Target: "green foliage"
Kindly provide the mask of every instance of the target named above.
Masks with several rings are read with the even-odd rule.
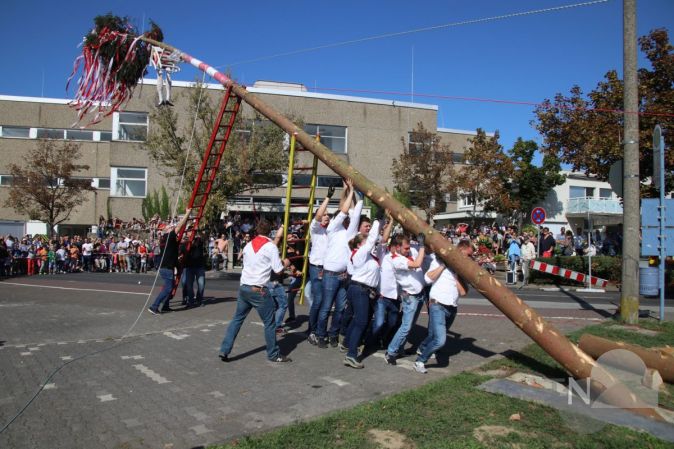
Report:
[[[615,112],[623,109],[623,83],[616,70],[612,68],[594,90],[585,95],[579,86],[573,86],[568,96],[557,93],[552,101],[547,99],[535,110],[536,119],[532,123],[545,139],[544,152],[558,156],[563,163],[570,164],[573,169],[596,175],[602,180],[607,180],[611,164],[623,158],[623,137],[624,114]],[[639,39],[640,49],[651,64],[651,68],[638,69],[639,112],[649,112],[639,116],[639,134],[640,174],[642,181],[642,192],[654,196],[655,188],[642,180],[651,176],[653,168],[652,135],[654,126],[659,123],[666,129],[674,127],[674,118],[666,116],[674,109],[674,56],[667,31],[663,29],[656,29]],[[665,133],[665,147],[670,149],[666,152],[665,163],[666,190],[670,193],[674,188],[674,133]]]
[[[405,206],[406,207],[411,207],[411,201],[410,197],[409,192],[403,191],[397,190],[399,189],[394,189],[392,196],[399,202]]]
[[[47,223],[48,231],[52,236],[54,226],[67,220],[75,209],[83,204],[86,199],[86,192],[95,190],[91,185],[91,179],[74,177],[79,173],[89,169],[88,165],[78,164],[81,154],[79,145],[69,141],[57,142],[50,140],[40,140],[24,154],[22,165],[10,164],[8,168],[9,174],[14,178],[4,205],[14,209],[17,213],[26,215],[33,219],[38,219]]]
[[[522,227],[522,232],[533,233],[534,236],[538,236],[539,230],[538,226],[531,224],[527,224],[523,226]]]
[[[592,262],[592,275],[616,283],[620,283],[622,268],[622,257],[597,256],[591,258]],[[588,262],[589,257],[571,256],[557,256],[549,258],[539,258],[536,260],[582,273],[589,273]],[[578,285],[578,282],[571,281],[560,277],[534,270],[530,271],[530,281],[544,280],[551,281],[555,283],[565,284]]]
[[[402,154],[397,158],[393,159],[391,169],[395,185],[395,190],[404,194],[411,203],[424,211],[427,221],[439,210],[444,210],[445,198],[451,191],[447,181],[451,176],[453,161],[453,154],[448,144],[441,144],[439,135],[426,129],[422,123],[418,123],[416,128],[412,131],[409,143],[406,138],[401,138],[403,149]]]
[[[563,184],[565,179],[560,173],[561,165],[555,154],[549,152],[544,155],[541,168],[533,165],[532,161],[538,150],[537,144],[531,140],[525,141],[519,137],[509,153],[514,169],[509,195],[514,207],[509,210],[504,211],[510,222],[515,223],[521,228],[525,219],[530,220],[530,214],[533,208],[539,205],[546,197],[548,193],[553,187]]]
[[[180,178],[184,175],[184,198],[189,197],[197,179],[198,173],[217,115],[219,105],[222,93],[207,90],[202,83],[197,82],[195,87],[182,95],[187,95],[187,109],[184,120],[179,120],[174,108],[156,108],[151,114],[151,127],[144,147],[158,164],[168,178]],[[228,199],[245,191],[253,191],[261,187],[255,184],[253,175],[283,173],[287,171],[288,153],[282,149],[286,132],[259,116],[245,117],[239,112],[235,124],[235,130],[230,137],[205,208],[205,220],[213,222],[217,220]],[[301,121],[295,121],[301,128]],[[192,146],[188,148],[190,141]],[[176,102],[180,101],[178,96]]]
[[[164,186],[162,186],[161,191],[161,200],[159,204],[159,214],[163,220],[169,219],[171,215],[171,211],[168,194]]]
[[[151,208],[152,206],[152,202],[151,197],[152,196],[148,195],[142,200],[141,207],[141,211],[143,218],[145,222],[148,222],[154,214]]]

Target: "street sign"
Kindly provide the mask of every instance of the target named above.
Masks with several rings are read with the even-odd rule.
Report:
[[[544,223],[546,218],[546,214],[545,210],[541,207],[537,207],[532,210],[531,217],[532,222],[537,225],[540,225]]]

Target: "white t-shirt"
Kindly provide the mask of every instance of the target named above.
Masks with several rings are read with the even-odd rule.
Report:
[[[284,267],[279,255],[278,249],[268,237],[258,236],[245,245],[243,252],[243,268],[240,280],[241,285],[264,286],[270,279],[271,271],[278,273],[282,271]]]
[[[357,233],[360,215],[363,205],[363,201],[358,201],[351,215],[349,226],[346,230],[343,226],[343,222],[348,215],[340,211],[335,218],[333,218],[327,228],[327,251],[326,251],[323,265],[325,270],[336,272],[342,272],[346,271],[348,262],[350,257],[350,251],[348,243]]]
[[[321,266],[324,264],[324,260],[328,245],[327,227],[323,227],[319,222],[313,219],[310,226],[311,240],[311,247],[309,257],[310,264]]]
[[[128,247],[128,242],[124,241],[120,241],[117,245],[117,250],[119,255],[126,255]]]
[[[397,283],[395,275],[395,269],[392,260],[392,255],[389,251],[382,259],[380,277],[380,286],[379,291],[382,296],[391,299],[398,299],[398,294]]]
[[[352,276],[351,280],[365,284],[371,287],[375,288],[379,285],[380,275],[380,269],[378,259],[374,257],[372,253],[375,245],[378,239],[379,221],[375,221],[373,225],[366,241],[362,246],[352,253],[350,260],[352,267]]]
[[[396,280],[401,289],[405,292],[411,295],[416,295],[422,292],[425,285],[424,280],[424,274],[422,268],[409,268],[409,262],[414,262],[418,254],[414,248],[410,248],[410,257],[405,257],[399,254],[395,254],[391,258],[395,273]]]
[[[432,284],[430,291],[430,298],[435,300],[443,305],[458,306],[459,293],[457,285],[457,280],[453,272],[448,268],[446,266],[437,279],[433,282],[428,276],[424,276],[427,283]],[[431,257],[431,263],[428,271],[432,271],[441,266],[445,266],[444,262],[438,259],[434,253]]]
[[[90,256],[92,253],[93,248],[93,244],[89,243],[84,243],[82,246],[82,255],[85,256]]]

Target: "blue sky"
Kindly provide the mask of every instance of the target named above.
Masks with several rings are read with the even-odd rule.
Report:
[[[410,101],[416,91],[415,101],[439,105],[438,126],[447,128],[499,130],[504,148],[509,149],[517,137],[540,139],[529,123],[533,118],[533,106],[444,99],[440,96],[480,98],[538,103],[577,84],[589,92],[611,67],[622,71],[622,1],[618,0],[557,11],[456,26],[310,51],[283,57],[265,58],[283,53],[396,32],[580,3],[572,0],[454,0],[423,2],[388,0],[326,2],[322,1],[193,2],[155,1],[7,1],[0,19],[0,39],[4,61],[0,73],[0,94],[68,98],[64,88],[83,35],[91,28],[94,16],[108,12],[133,18],[140,25],[152,18],[164,31],[165,41],[222,70],[229,66],[236,80],[247,85],[257,80],[300,82],[311,88],[344,89],[343,94]],[[637,0],[638,36],[660,26],[674,31],[674,0]],[[176,79],[192,80],[201,76],[196,70],[186,65]],[[352,90],[399,92],[395,95],[347,91]]]

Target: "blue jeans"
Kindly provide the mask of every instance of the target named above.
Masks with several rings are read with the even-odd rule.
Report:
[[[349,287],[347,292],[347,296],[353,316],[346,331],[346,343],[348,348],[347,356],[351,357],[355,359],[358,354],[358,347],[366,330],[370,315],[370,307],[369,290],[361,285],[352,283]]]
[[[404,294],[402,301],[402,321],[401,325],[388,346],[387,351],[389,354],[395,356],[400,352],[406,341],[407,337],[415,322],[415,318],[417,315],[417,309],[424,297],[422,292],[417,295],[410,295]]]
[[[388,333],[396,326],[400,312],[400,301],[380,296],[376,303],[374,313],[374,319],[368,344],[372,345],[377,344],[377,339],[385,340]]]
[[[443,347],[446,341],[446,333],[456,317],[457,311],[457,307],[453,306],[444,306],[438,303],[431,303],[429,306],[429,314],[428,335],[419,348],[421,355],[417,357],[417,361],[427,362],[431,355]]]
[[[183,297],[187,297],[189,304],[193,304],[195,300],[194,291],[194,282],[196,279],[197,285],[196,302],[200,303],[203,301],[205,285],[205,267],[186,267],[184,271],[185,276],[183,290]]]
[[[229,325],[221,345],[220,352],[227,356],[231,351],[235,340],[244,321],[252,308],[255,308],[264,324],[264,332],[268,359],[272,360],[280,356],[280,351],[276,341],[274,318],[274,302],[268,289],[264,288],[262,292],[253,291],[253,287],[246,285],[241,285],[238,292],[236,312]]]
[[[159,310],[159,306],[167,307],[170,296],[173,287],[174,269],[160,268],[158,273],[164,282],[162,289],[157,297],[153,303],[151,307],[154,311]],[[163,303],[166,301],[166,304]]]
[[[294,301],[302,285],[302,277],[293,277],[288,287],[287,297],[288,313],[290,319],[296,319],[295,306]]]
[[[328,334],[332,337],[336,337],[340,329],[342,316],[346,301],[346,279],[339,275],[332,272],[324,271],[322,286],[322,297],[317,326],[316,335],[321,338],[325,338]],[[327,332],[327,323],[329,314],[334,302],[335,308],[332,319],[330,330]]]
[[[275,304],[276,309],[275,316],[275,327],[278,328],[283,326],[284,317],[288,307],[287,297],[284,286],[282,282],[275,281],[271,281],[266,284],[270,294]]]
[[[322,276],[321,274],[322,268],[315,265],[309,264],[309,273],[311,284],[311,293],[312,301],[310,306],[309,321],[309,331],[315,333],[317,328],[319,315],[322,301]]]

